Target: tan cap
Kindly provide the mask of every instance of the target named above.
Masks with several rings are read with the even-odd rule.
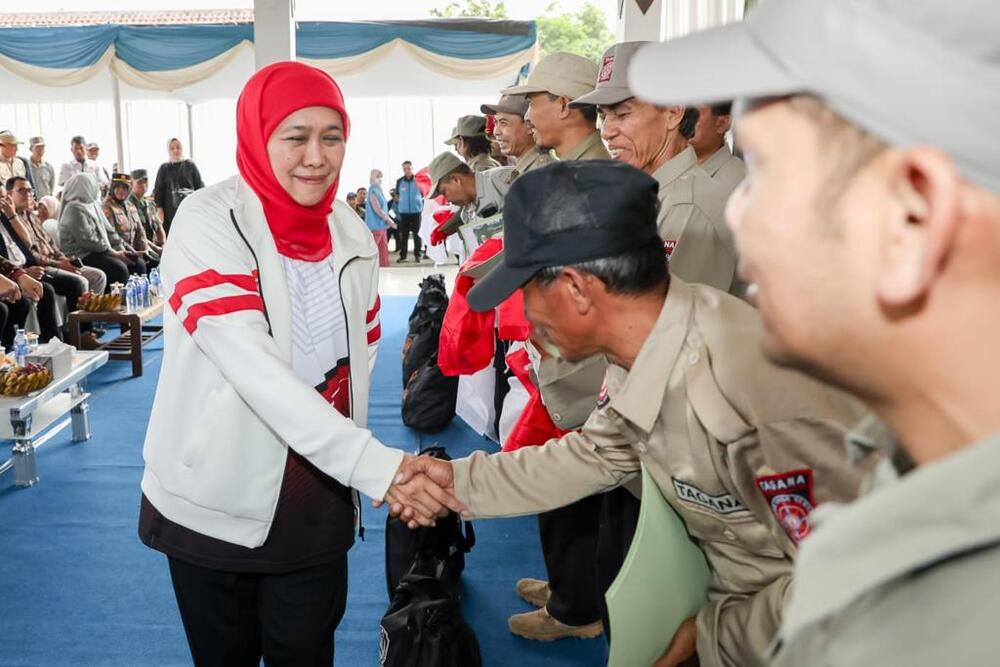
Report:
[[[431,180],[431,187],[429,196],[432,198],[438,195],[438,187],[440,180],[452,173],[465,164],[458,156],[451,152],[443,152],[436,156],[431,162],[428,168],[428,174]]]
[[[598,66],[588,59],[571,53],[557,52],[542,58],[533,68],[524,84],[503,89],[501,93],[505,95],[523,95],[546,92],[559,96],[564,96],[574,100],[593,90],[598,74]]]
[[[43,137],[39,136],[29,138],[29,147],[32,148],[39,145],[44,146],[46,145]]]
[[[475,115],[467,115],[459,118],[456,125],[453,129],[450,138],[443,143],[450,145],[455,144],[458,137],[472,137],[485,135],[486,127],[486,120],[483,116]]]
[[[493,104],[483,104],[480,108],[482,113],[489,115],[494,115],[497,113],[509,113],[519,115],[523,117],[527,112],[528,106],[528,101],[526,97],[522,95],[503,95],[497,103]]]
[[[614,105],[635,96],[628,87],[628,65],[634,55],[640,47],[650,43],[643,41],[617,43],[607,50],[602,57],[599,72],[596,79],[596,86],[594,90],[572,101],[569,107],[576,107],[588,105]]]
[[[12,132],[8,130],[3,130],[5,131],[0,132],[0,144],[19,144],[24,143],[19,141]]]

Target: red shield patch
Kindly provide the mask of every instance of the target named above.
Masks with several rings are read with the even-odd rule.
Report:
[[[767,500],[777,520],[795,544],[799,544],[811,531],[810,513],[816,505],[813,493],[813,474],[811,469],[802,469],[756,478],[755,482]]]
[[[668,258],[671,256],[677,245],[677,241],[672,239],[668,240],[664,240],[663,243],[665,253]]]
[[[612,79],[614,59],[614,55],[612,54],[604,57],[598,79],[598,84],[605,83]]]

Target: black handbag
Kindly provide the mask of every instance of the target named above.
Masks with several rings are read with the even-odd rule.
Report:
[[[444,376],[437,365],[437,354],[435,350],[434,355],[413,372],[404,388],[401,409],[403,423],[416,430],[430,433],[439,431],[447,427],[456,414],[456,406],[459,378],[455,376],[451,377]]]

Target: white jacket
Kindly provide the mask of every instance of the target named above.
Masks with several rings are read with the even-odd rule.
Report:
[[[165,341],[163,363],[143,451],[146,465],[141,490],[167,519],[205,535],[251,548],[264,544],[276,509],[289,446],[334,479],[379,500],[384,497],[404,453],[384,446],[366,429],[370,369],[380,335],[377,252],[370,231],[347,205],[337,200],[330,218],[334,257],[348,329],[352,420],[334,410],[315,389],[299,380],[291,367],[291,311],[283,267],[258,198],[239,176],[189,195],[178,210],[162,259],[163,294],[170,300],[164,311]]]

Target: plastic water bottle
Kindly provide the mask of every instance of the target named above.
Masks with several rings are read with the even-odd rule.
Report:
[[[138,282],[140,291],[140,307],[145,308],[150,306],[149,282],[146,276],[140,274]]]
[[[17,328],[14,340],[14,354],[16,366],[25,366],[25,358],[29,352],[29,347],[27,337],[24,328]]]
[[[157,266],[151,270],[149,275],[150,291],[151,299],[156,300],[160,298],[161,279],[158,268]]]
[[[134,311],[136,306],[135,299],[135,284],[134,277],[130,277],[124,288],[126,311],[129,312]]]

